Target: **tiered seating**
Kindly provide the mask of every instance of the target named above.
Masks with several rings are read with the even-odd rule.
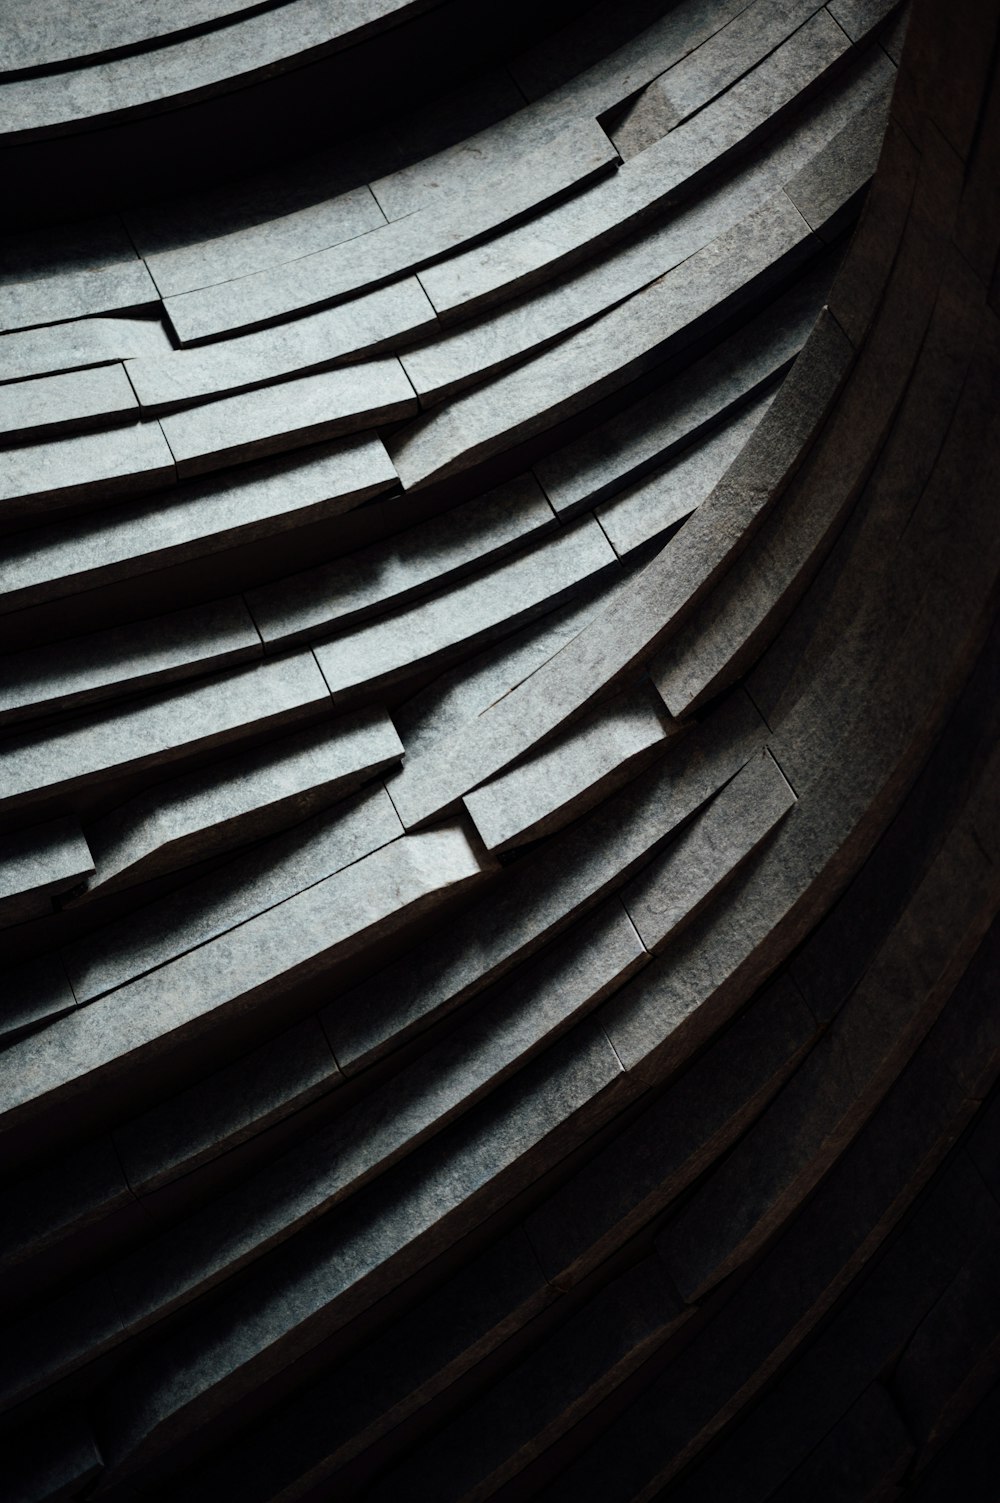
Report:
[[[997,6],[883,0],[737,0],[553,9],[531,51],[509,46],[456,93],[401,104],[384,122],[314,137],[316,80],[395,78],[393,54],[459,21],[453,4],[200,3],[93,11],[17,25],[0,86],[17,171],[50,134],[115,162],[105,217],[10,236],[0,342],[0,942],[7,982],[0,1008],[0,1446],[11,1499],[532,1498],[746,1503],[991,1496],[1000,1338],[993,1269],[1000,1237],[997,710],[998,215]],[[121,172],[124,148],[187,120],[230,120],[301,79],[303,115],[295,159],[228,183],[141,195]]]

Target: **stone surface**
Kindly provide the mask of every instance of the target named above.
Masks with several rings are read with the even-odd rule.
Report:
[[[646,948],[654,953],[669,941],[682,923],[689,921],[766,838],[795,804],[795,795],[771,755],[765,750],[749,761],[663,853],[622,891],[622,900]]]
[[[597,122],[584,120],[525,160],[482,178],[420,210],[341,245],[309,254],[267,273],[259,273],[217,286],[166,298],[165,309],[181,343],[250,328],[291,313],[332,301],[404,274],[523,213],[618,162],[616,154]]]
[[[787,198],[779,194],[674,270],[544,354],[456,399],[440,414],[434,412],[391,438],[388,450],[407,490],[453,474],[549,427],[663,360],[667,346],[743,296],[761,278],[766,279],[804,255],[812,233]]]
[[[432,330],[436,324],[435,313],[416,278],[407,278],[342,305],[270,328],[201,347],[129,360],[127,373],[144,411],[151,413],[265,384],[353,357],[377,353]]]
[[[9,1491],[10,1503],[51,1503],[77,1494],[98,1476],[103,1466],[102,1456],[91,1428],[82,1415],[70,1412],[46,1416],[45,1421],[27,1425],[7,1456],[5,1463],[5,1486]]]
[[[262,389],[225,397],[165,415],[159,422],[181,475],[188,475],[411,416],[417,409],[417,399],[397,360],[375,361],[283,382]]]
[[[452,578],[515,548],[523,540],[554,526],[553,513],[533,477],[528,474],[387,540],[338,560],[249,593],[247,602],[264,643],[295,641],[433,589]]]
[[[831,268],[822,264],[805,272],[786,293],[710,353],[688,366],[684,373],[579,438],[547,455],[534,469],[556,512],[564,517],[585,504],[600,501],[657,466],[675,450],[728,409],[788,368],[813,326],[829,283]]]
[[[224,933],[372,853],[403,833],[384,789],[360,793],[336,809],[322,813],[253,850],[233,857],[222,867],[151,903],[145,910],[68,946],[63,954],[77,994],[84,1002],[95,998]]]
[[[59,728],[23,733],[7,742],[0,782],[0,799],[6,806],[27,805],[51,795],[68,792],[127,769],[169,764],[187,752],[228,744],[249,732],[315,717],[328,702],[328,692],[311,653],[231,672],[116,708],[92,711]]]
[[[67,642],[10,654],[5,660],[4,686],[0,691],[0,722],[13,722],[123,694],[245,661],[261,655],[260,639],[241,596],[123,627],[115,627]]]
[[[900,1412],[882,1385],[877,1383],[867,1389],[821,1444],[773,1496],[774,1503],[790,1503],[808,1496],[818,1503],[876,1503],[894,1483],[900,1483],[913,1457],[913,1444]]]
[[[614,177],[489,242],[421,271],[421,281],[442,318],[470,313],[473,309],[527,288],[643,225],[652,215],[673,209],[680,195],[689,196],[707,172],[728,165],[727,161],[815,80],[816,72],[839,61],[847,47],[845,36],[825,15],[820,15],[724,97],[626,163]],[[883,54],[861,58],[844,83],[819,98],[787,134],[766,142],[756,155],[757,165],[782,173],[783,160],[792,175],[842,127],[852,112],[891,90],[894,70]]]
[[[402,745],[385,711],[371,710],[344,720],[329,721],[162,785],[122,805],[87,828],[96,869],[87,886],[87,894],[109,891],[194,862],[298,823],[367,778],[391,766],[403,756]]]
[[[132,1197],[113,1145],[106,1138],[66,1153],[58,1164],[37,1168],[32,1175],[10,1187],[5,1206],[3,1237],[0,1243],[0,1261],[8,1269],[38,1257],[47,1250],[131,1202]]]
[[[75,592],[220,550],[233,543],[267,535],[354,508],[398,482],[381,440],[363,435],[313,447],[299,454],[262,461],[209,479],[189,480],[147,499],[122,503],[110,509],[5,539],[5,566],[0,582],[0,610]]]
[[[821,55],[823,42],[836,40],[826,14],[808,26],[819,8],[812,0],[795,0],[775,6],[751,4],[651,83],[628,112],[612,136],[623,157],[627,159],[659,139],[759,67],[800,28]]]
[[[4,71],[51,68],[55,64],[97,57],[123,47],[154,44],[172,33],[220,21],[253,6],[257,0],[195,0],[178,9],[163,0],[156,0],[136,14],[130,5],[114,0],[109,4],[66,15],[59,5],[47,2],[25,4],[16,0],[10,7],[8,45]]]
[[[139,979],[59,1020],[43,1033],[12,1045],[0,1106],[7,1124],[49,1111],[56,1102],[83,1089],[94,1090],[124,1070],[132,1071],[180,1042],[221,1023],[226,1016],[275,994],[283,979],[319,974],[351,949],[400,923],[405,917],[482,876],[482,869],[459,826],[448,826],[427,834],[402,838]]]
[[[763,738],[765,727],[747,700],[737,698],[722,707],[709,732],[684,737],[635,782],[506,874],[505,885],[452,926],[447,943],[426,943],[363,984],[324,1014],[335,1055],[348,1074],[498,977],[598,901],[606,891],[622,882],[668,835],[749,759]]]
[[[333,1231],[320,1221],[215,1303],[210,1320],[178,1335],[180,1351],[164,1342],[120,1380],[111,1396],[115,1441],[109,1459],[118,1477],[160,1450],[163,1444],[227,1402],[252,1373],[279,1370],[429,1259],[512,1193],[517,1182],[536,1177],[540,1165],[564,1152],[567,1135],[611,1111],[622,1071],[603,1036],[585,1029],[561,1043],[478,1109],[474,1120],[461,1135],[452,1130],[386,1178]]]
[[[832,239],[843,230],[847,217],[858,196],[866,190],[877,165],[888,117],[888,99],[858,113],[818,155],[810,165],[802,170],[786,185],[789,197],[813,229],[827,239]]]
[[[262,1503],[282,1487],[299,1489],[322,1481],[364,1447],[391,1432],[395,1425],[435,1397],[553,1298],[523,1232],[518,1227],[471,1261],[338,1369],[298,1394],[223,1458],[193,1485],[192,1503],[208,1503],[220,1486],[238,1486],[247,1503]]]
[[[773,404],[721,484],[655,558],[606,609],[557,654],[494,703],[459,737],[451,738],[408,762],[393,784],[393,796],[404,824],[414,824],[450,806],[452,801],[509,764],[555,730],[638,661],[647,658],[655,642],[677,616],[686,611],[744,544],[745,533],[780,494],[801,447],[814,434],[852,361],[850,342],[828,317],[820,320]]]
[[[143,1195],[216,1157],[337,1085],[339,1074],[321,1028],[315,1020],[307,1020],[267,1044],[115,1129],[114,1142],[131,1190]]]
[[[106,425],[138,416],[136,396],[120,363],[78,372],[71,372],[0,386],[0,437],[5,442],[20,439],[33,441],[62,432]]]
[[[444,1128],[516,1070],[631,973],[645,958],[620,907],[597,920],[592,943],[584,951],[561,949],[494,999],[488,1015],[469,1023],[394,1078],[392,1114],[378,1096],[365,1100],[191,1217],[112,1269],[112,1280],[126,1326],[141,1326],[156,1314],[191,1299],[214,1282],[287,1239]]]
[[[140,261],[122,225],[115,220],[104,220],[64,229],[25,232],[7,239],[2,253],[3,286],[0,290],[0,331],[12,330],[82,318],[87,315],[129,310],[157,302],[157,290],[144,263]],[[0,85],[6,97],[9,86]]]
[[[79,823],[73,819],[61,819],[33,828],[0,837],[0,924],[14,923],[51,910],[51,897],[82,882],[94,869],[93,858]]]
[[[103,366],[134,357],[154,357],[168,354],[171,349],[170,340],[161,322],[157,318],[93,317],[7,334],[0,341],[0,381],[15,381],[87,367]]]
[[[31,516],[93,499],[105,499],[149,489],[175,480],[174,458],[157,422],[133,424],[4,450],[0,467],[0,518]]]
[[[429,599],[352,630],[316,648],[316,657],[334,699],[343,698],[355,690],[383,688],[417,669],[444,662],[458,647],[469,648],[559,602],[580,586],[617,566],[615,555],[596,522],[589,520],[507,562],[447,589]]]
[[[672,729],[646,688],[618,697],[535,754],[463,798],[464,805],[488,849],[501,851],[552,832],[587,810],[640,770],[644,762],[661,747]]]
[[[777,394],[772,385],[726,416],[720,424],[667,464],[627,487],[597,507],[595,514],[620,558],[653,541],[680,523],[710,495],[744,447]]]
[[[527,1218],[526,1229],[547,1277],[560,1284],[574,1282],[625,1242],[675,1197],[733,1142],[786,1078],[817,1033],[815,1023],[794,986],[782,979],[765,989],[749,1008],[655,1101],[587,1163],[580,1167]]]
[[[131,210],[126,219],[162,297],[234,280],[352,239],[384,224],[386,220],[369,188],[363,184],[344,193],[320,196],[318,201],[283,214],[276,196],[256,207],[252,190],[245,192],[243,215],[225,213],[225,200],[198,213],[199,206],[170,207],[170,212],[155,208]]]

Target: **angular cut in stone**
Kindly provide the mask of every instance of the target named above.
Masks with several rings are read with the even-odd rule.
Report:
[[[76,885],[94,870],[94,862],[86,839],[76,819],[64,817],[41,826],[0,837],[0,924],[19,922],[51,910],[51,896]]]
[[[27,516],[98,497],[104,499],[150,489],[176,479],[175,461],[158,422],[133,424],[9,449],[0,453],[0,518]]]
[[[0,437],[5,443],[19,438],[34,441],[60,433],[105,425],[117,419],[122,421],[138,416],[136,397],[120,363],[95,368],[0,385]]]
[[[88,827],[96,870],[86,892],[106,892],[191,863],[300,822],[359,783],[402,758],[403,747],[387,714],[373,709],[343,720],[329,721],[147,791]]]

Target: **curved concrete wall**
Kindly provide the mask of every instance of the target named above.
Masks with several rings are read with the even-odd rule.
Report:
[[[996,1466],[1000,1196],[997,723],[998,157],[997,5],[682,0],[674,6],[595,7],[451,93],[340,145],[305,135],[286,166],[143,206],[122,190],[116,212],[10,236],[0,297],[0,641],[0,955],[0,1142],[4,1159],[0,1432],[11,1499],[508,1499],[736,1502],[991,1499]],[[401,19],[373,8],[331,22],[299,0],[282,6],[203,6],[117,40],[52,8],[9,84],[39,116],[83,73],[105,124],[133,105],[98,69],[164,82],[157,51],[244,39],[240,64],[221,69],[220,111],[250,64],[257,30],[303,50],[300,10],[373,89],[355,33]]]

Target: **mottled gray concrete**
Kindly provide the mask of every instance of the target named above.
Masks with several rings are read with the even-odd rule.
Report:
[[[3,285],[0,289],[0,330],[7,331],[81,318],[87,315],[129,310],[158,302],[157,290],[144,263],[139,258],[119,221],[111,219],[91,222],[66,229],[23,232],[8,239],[3,250]],[[32,91],[33,80],[13,85],[0,83],[0,98],[6,100],[12,88],[23,96]]]
[[[121,363],[88,370],[44,377],[0,386],[0,437],[6,442],[16,439],[37,439],[62,432],[97,426],[106,426],[138,416],[138,403]]]
[[[39,1034],[15,1043],[7,1057],[11,1068],[0,1086],[0,1107],[7,1123],[29,1120],[80,1089],[94,1089],[123,1071],[132,1071],[187,1038],[220,1024],[236,1010],[266,999],[291,978],[318,974],[351,951],[482,875],[483,870],[459,826],[446,826],[432,833],[404,837],[128,985],[64,1017]]]
[[[316,656],[333,698],[341,698],[355,690],[389,685],[415,669],[443,661],[458,649],[483,642],[561,600],[588,581],[618,566],[614,553],[595,521],[586,519],[564,533],[438,594],[366,625],[359,626],[317,647]]]
[[[0,722],[13,722],[131,692],[159,683],[166,683],[261,656],[263,649],[242,597],[235,597],[122,627],[115,627],[56,644],[11,654],[4,660],[4,682],[0,692]]]
[[[746,403],[728,412],[726,418],[678,456],[600,504],[595,510],[601,525],[620,558],[652,541],[682,521],[709,496],[744,447],[777,394],[773,384]]]
[[[702,729],[678,739],[650,769],[583,819],[508,871],[487,900],[450,927],[448,934],[424,943],[328,1008],[324,1020],[340,1066],[350,1074],[498,977],[596,903],[607,890],[621,883],[673,830],[743,766],[765,737],[764,724],[745,696],[730,699]],[[394,794],[400,780],[398,775],[389,785]]]
[[[201,347],[130,360],[126,370],[145,412],[154,412],[268,383],[363,354],[372,355],[435,329],[436,315],[416,278],[407,278],[336,307],[262,330]]]
[[[181,475],[189,475],[411,416],[417,411],[417,398],[397,359],[369,362],[303,377],[204,403],[164,415],[159,421]]]
[[[76,819],[66,818],[0,837],[0,924],[14,923],[51,910],[51,896],[75,886],[95,869],[88,843]]]
[[[172,350],[170,340],[159,318],[93,317],[7,334],[0,342],[0,380],[5,382],[58,373],[84,367],[101,366],[134,357],[154,357],[166,355]]]
[[[50,954],[7,967],[4,994],[0,1007],[0,1036],[9,1036],[58,1017],[76,1007],[76,999],[59,956]]]
[[[115,1129],[114,1142],[132,1190],[145,1194],[223,1153],[337,1086],[339,1073],[318,1021],[310,1019]]]
[[[216,286],[167,298],[166,311],[182,343],[242,329],[370,287],[410,271],[505,222],[612,165],[618,159],[607,138],[594,121],[583,121],[517,164],[488,175],[425,208],[333,248],[302,257],[279,268]]]
[[[299,823],[367,778],[391,766],[403,757],[403,747],[387,715],[379,709],[341,720],[330,721],[168,783],[138,796],[87,828],[96,869],[87,887],[87,895],[138,882]]]
[[[90,1000],[145,973],[231,929],[366,856],[402,834],[400,823],[383,788],[358,794],[335,809],[321,813],[252,850],[232,857],[221,867],[146,906],[144,910],[67,946],[63,956],[80,1000]]]
[[[733,303],[760,279],[775,276],[777,268],[805,254],[812,232],[787,198],[779,193],[667,275],[549,350],[400,431],[389,440],[388,449],[405,488],[410,489],[449,476],[548,427],[627,382],[662,359],[670,341],[704,323],[720,305]]]
[[[248,605],[265,644],[293,641],[422,594],[515,548],[520,542],[554,526],[553,513],[533,477],[528,474],[404,532],[340,560],[248,593]]]
[[[312,654],[307,654],[233,671],[110,709],[91,711],[57,728],[23,733],[7,742],[0,778],[0,800],[9,807],[26,805],[129,769],[169,764],[187,751],[225,745],[251,732],[311,718],[328,702],[328,692]]]
[[[5,540],[5,562],[0,584],[0,610],[65,595],[225,549],[229,544],[264,536],[354,508],[399,482],[382,443],[376,436],[360,436],[315,446],[297,454],[269,459],[205,479],[188,480],[146,499],[131,501]]]
[[[134,424],[8,449],[0,456],[0,517],[29,516],[98,497],[102,499],[149,489],[175,480],[174,458],[157,422]]]
[[[533,755],[463,798],[463,803],[488,849],[501,851],[552,832],[593,806],[641,768],[643,762],[665,742],[671,727],[648,688],[619,696],[573,726],[569,732],[551,741]]]

